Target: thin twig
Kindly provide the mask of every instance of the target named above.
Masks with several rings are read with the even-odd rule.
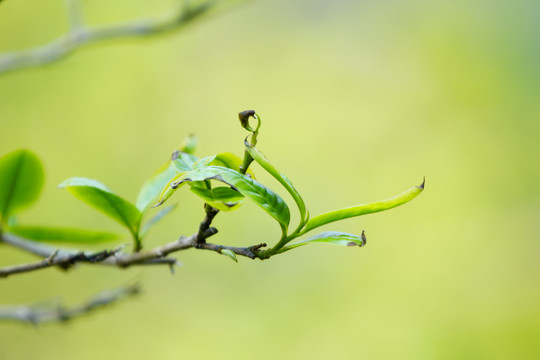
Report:
[[[76,0],[71,0],[69,5],[70,31],[51,43],[31,49],[8,53],[0,56],[0,73],[31,67],[44,65],[61,59],[71,54],[79,48],[90,43],[96,43],[114,39],[142,37],[170,32],[181,28],[200,18],[216,6],[217,1],[210,0],[194,5],[184,5],[178,10],[169,15],[159,19],[147,20],[137,20],[127,23],[93,28],[84,26],[80,6]]]
[[[84,315],[116,302],[140,293],[140,287],[136,284],[102,292],[81,304],[70,307],[66,307],[61,304],[50,306],[4,306],[0,307],[0,321],[5,320],[10,320],[36,324],[51,322],[65,322],[79,316]]]

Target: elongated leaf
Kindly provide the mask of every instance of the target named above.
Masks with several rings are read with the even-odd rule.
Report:
[[[202,199],[208,204],[213,207],[219,210],[225,211],[229,211],[237,209],[240,205],[244,196],[239,192],[228,187],[218,187],[211,189],[205,189],[194,187],[193,186],[190,190]]]
[[[141,218],[141,213],[134,205],[113,193],[103,184],[95,180],[83,178],[69,178],[59,185],[59,188],[65,188],[69,191],[76,197],[128,228],[135,238],[138,238],[139,227]]]
[[[161,192],[163,188],[177,173],[175,166],[174,167],[170,161],[163,166],[147,181],[142,186],[137,199],[136,204],[137,209],[141,212],[147,210]]]
[[[283,173],[279,172],[259,150],[247,142],[245,142],[246,149],[256,162],[275,178],[281,184],[282,184],[292,197],[297,205],[301,216],[299,228],[303,227],[308,217],[308,213],[304,202],[301,196],[292,183]]]
[[[234,261],[237,262],[239,261],[237,259],[235,253],[227,249],[221,249],[221,254],[222,254],[228,257]]]
[[[303,234],[313,229],[329,223],[353,217],[378,212],[390,209],[406,203],[420,194],[424,188],[424,182],[419,186],[415,186],[404,192],[394,197],[384,200],[367,204],[350,207],[326,213],[315,217],[308,221],[305,228],[302,232]]]
[[[220,166],[225,167],[239,172],[240,167],[242,164],[243,160],[237,156],[232,153],[228,152],[224,152],[216,155],[214,160],[209,165]],[[255,179],[255,175],[250,168],[246,173],[254,179]]]
[[[118,234],[107,232],[92,230],[54,227],[44,226],[20,226],[9,227],[9,232],[22,237],[36,241],[47,242],[72,243],[83,243],[87,244],[96,243],[108,242],[116,240],[120,237]]]
[[[17,150],[0,158],[0,223],[6,222],[9,216],[31,205],[38,197],[43,185],[44,175],[42,166],[40,161],[36,155],[28,150]]]
[[[305,240],[301,241],[286,246],[279,252],[282,252],[301,246],[312,243],[324,243],[341,246],[358,246],[363,247],[366,243],[366,239],[364,233],[360,236],[348,233],[331,231],[316,235]]]
[[[176,204],[169,206],[162,209],[153,217],[148,221],[145,223],[140,233],[140,238],[144,237],[151,227],[152,227],[163,218],[176,208]]]
[[[208,166],[178,175],[176,182],[172,182],[164,189],[162,198],[165,199],[177,188],[181,186],[186,182],[211,180],[215,180],[223,182],[229,185],[253,201],[275,219],[279,222],[283,232],[286,233],[288,225],[290,221],[290,212],[288,207],[281,197],[271,190],[250,177],[228,168],[217,166]]]

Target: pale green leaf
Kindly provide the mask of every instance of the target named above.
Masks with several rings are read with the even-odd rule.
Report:
[[[152,227],[163,218],[176,208],[176,204],[169,206],[162,209],[155,215],[149,220],[145,223],[140,233],[140,238],[144,237],[150,228]]]
[[[19,225],[8,228],[8,232],[29,239],[42,242],[75,243],[83,243],[87,244],[109,242],[119,239],[119,235],[114,233],[85,229],[78,229],[58,227],[40,226],[25,226]]]
[[[195,136],[191,134],[185,138],[183,142],[178,148],[179,151],[190,154],[194,154],[195,151],[198,144],[198,140]]]
[[[194,169],[194,164],[198,161],[197,157],[191,154],[180,151],[177,151],[172,154],[171,162],[178,172],[190,171]]]
[[[364,233],[360,236],[352,234],[341,232],[332,231],[328,231],[309,238],[305,240],[294,243],[286,246],[282,248],[279,252],[284,252],[300,246],[306,245],[312,243],[324,243],[341,246],[356,246],[363,247],[366,243],[366,239]]]
[[[0,223],[5,223],[9,216],[29,206],[36,201],[43,186],[44,174],[41,162],[35,154],[28,150],[16,150],[0,158]]]
[[[227,249],[221,249],[221,254],[222,254],[228,257],[234,261],[237,262],[239,261],[237,259],[235,253]]]

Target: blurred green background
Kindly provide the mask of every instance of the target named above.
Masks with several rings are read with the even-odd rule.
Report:
[[[139,279],[145,292],[139,297],[66,324],[52,324],[36,328],[14,323],[0,323],[0,359],[248,359],[540,359],[540,190],[539,142],[540,138],[540,3],[536,1],[385,1],[257,0],[218,13],[178,33],[144,40],[122,40],[87,47],[53,65],[0,75],[0,155],[20,147],[37,151],[46,168],[46,187],[37,205],[21,216],[28,223],[68,225],[121,231],[115,223],[55,187],[66,178],[76,175],[99,179],[124,197],[134,200],[140,185],[162,163],[189,132],[200,137],[199,156],[230,150],[241,156],[245,131],[238,125],[237,112],[253,107],[264,119],[258,147],[293,180],[314,216],[327,210],[390,197],[426,179],[426,192],[410,203],[393,210],[325,226],[329,229],[359,233],[365,228],[369,244],[364,249],[311,245],[262,262],[243,259],[237,264],[214,253],[190,250],[176,255],[184,264],[172,277],[166,268],[135,268],[122,271],[101,267],[82,266],[67,273],[52,269],[0,280],[0,304],[33,303],[57,297],[74,304],[101,290]],[[0,6],[0,52],[36,47],[67,32],[64,1],[5,0]],[[219,215],[215,223],[221,231],[211,241],[240,246],[275,241],[280,228],[254,204],[247,203],[237,212]],[[82,1],[88,24],[97,25],[160,15],[177,5],[177,1]],[[200,201],[186,190],[172,198],[181,206],[146,239],[148,248],[194,232],[203,215]],[[2,245],[0,253],[1,266],[35,260]],[[277,184],[254,168],[260,179],[278,189]]]

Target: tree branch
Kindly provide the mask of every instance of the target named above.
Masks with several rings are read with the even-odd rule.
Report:
[[[87,314],[101,308],[113,303],[135,295],[140,293],[139,285],[135,284],[129,286],[105,291],[98,294],[84,303],[70,307],[66,307],[61,304],[58,304],[46,307],[42,306],[4,306],[0,307],[0,320],[10,320],[36,324],[59,321],[64,322],[71,320],[72,318]]]
[[[61,59],[71,54],[81,47],[90,43],[96,43],[114,39],[143,37],[165,33],[180,29],[200,18],[216,6],[217,0],[209,0],[199,4],[182,6],[179,10],[159,19],[149,20],[137,20],[127,23],[100,27],[88,28],[84,26],[78,1],[71,0],[69,5],[70,31],[53,42],[36,48],[0,55],[0,73],[31,67],[45,65]]]

